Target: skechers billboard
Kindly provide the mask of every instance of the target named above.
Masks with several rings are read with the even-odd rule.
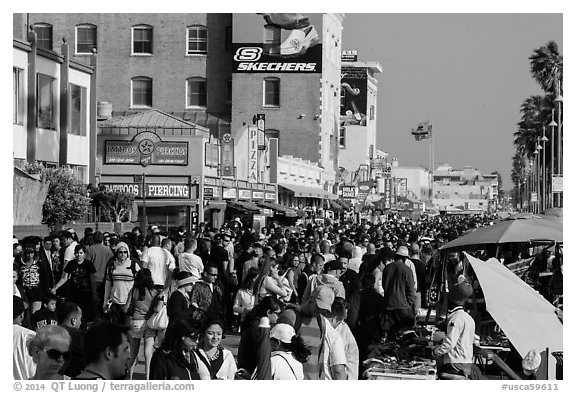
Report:
[[[322,73],[322,45],[319,44],[313,47],[308,49],[305,53],[296,55],[283,55],[280,53],[274,53],[274,48],[270,48],[268,44],[242,44],[234,43],[233,73]]]

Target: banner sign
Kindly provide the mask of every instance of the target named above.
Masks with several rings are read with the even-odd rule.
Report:
[[[397,197],[406,197],[407,195],[407,178],[397,178],[396,181],[396,186],[397,194],[396,192]]]
[[[105,140],[104,164],[139,164],[143,166],[154,165],[188,165],[188,142],[163,142],[156,133],[148,131],[138,133],[131,141],[117,140]]]
[[[341,67],[341,90],[343,105],[341,105],[340,121],[344,126],[355,125],[366,125],[367,104],[368,90],[368,73],[366,68],[350,67]]]
[[[221,160],[222,158],[221,167],[221,176],[227,176],[234,177],[234,143],[230,133],[227,133],[223,135],[221,143]]]
[[[223,199],[236,199],[237,195],[237,189],[235,188],[224,188],[223,191]]]
[[[563,175],[553,175],[552,178],[552,192],[555,193],[559,193],[563,192]]]
[[[218,167],[219,163],[220,147],[217,145],[212,143],[206,142],[205,145],[205,165],[211,167]]]
[[[161,183],[146,183],[146,198],[186,199],[197,199],[197,186],[192,187],[187,184]],[[105,187],[106,191],[113,192],[131,193],[137,198],[142,198],[143,196],[141,183],[99,183]]]
[[[280,44],[276,45],[259,43],[233,43],[233,73],[322,73],[322,45],[320,44],[305,49],[304,44],[298,53],[281,53]]]
[[[385,178],[384,181],[384,208],[386,209],[390,209],[392,204],[392,179],[390,178]]]
[[[258,183],[258,128],[255,126],[248,126],[248,166],[249,164],[248,173],[248,182],[253,183]]]
[[[258,131],[258,149],[261,150],[265,150],[266,148],[265,137],[265,114],[259,114],[255,115],[256,124]]]
[[[262,191],[252,191],[252,199],[264,199],[264,192]]]
[[[371,180],[367,181],[358,182],[358,198],[361,202],[365,202],[366,199],[368,195],[371,191],[374,184],[374,181]]]
[[[251,199],[251,190],[239,189],[238,199]]]

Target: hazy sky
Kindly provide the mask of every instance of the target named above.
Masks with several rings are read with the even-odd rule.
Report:
[[[506,191],[512,187],[510,176],[514,133],[520,118],[520,106],[525,98],[543,93],[529,72],[529,58],[535,49],[552,40],[557,42],[562,53],[562,14],[355,14],[347,13],[344,20],[343,49],[357,49],[359,61],[378,61],[384,70],[378,75],[377,146],[399,160],[401,166],[428,166],[428,140],[416,142],[410,132],[418,122],[431,119],[434,130],[435,164],[448,163],[455,167],[470,165],[484,172],[500,171]]]

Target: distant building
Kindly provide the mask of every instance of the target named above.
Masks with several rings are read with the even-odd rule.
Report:
[[[497,205],[498,185],[497,175],[488,174],[484,174],[476,169],[469,166],[462,168],[456,169],[447,164],[442,164],[436,168],[434,172],[433,193],[433,203],[437,206],[439,210],[449,213],[468,212],[485,212]]]

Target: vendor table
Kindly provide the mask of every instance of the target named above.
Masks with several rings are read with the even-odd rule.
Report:
[[[430,375],[431,374],[426,375],[422,375],[402,373],[394,372],[378,371],[374,371],[368,370],[365,374],[367,380],[436,380],[436,374]]]

